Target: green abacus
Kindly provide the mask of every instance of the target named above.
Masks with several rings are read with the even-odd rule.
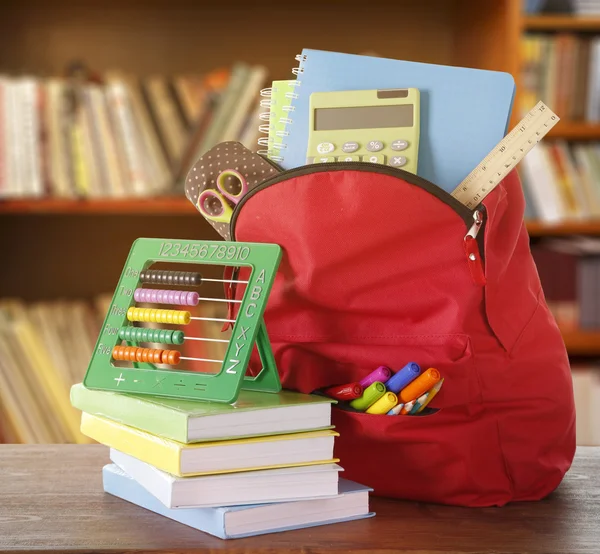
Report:
[[[235,401],[241,389],[268,392],[279,392],[281,386],[270,343],[263,320],[263,314],[281,257],[281,250],[278,245],[234,242],[154,239],[142,238],[134,242],[112,300],[84,380],[86,388],[231,403]],[[158,368],[153,364],[178,363],[179,352],[172,350],[159,350],[130,346],[140,342],[162,342],[166,344],[182,344],[184,333],[176,329],[150,329],[130,326],[128,321],[149,321],[175,325],[185,325],[190,319],[190,312],[170,309],[135,308],[136,295],[149,293],[143,299],[148,302],[150,292],[163,303],[184,305],[198,297],[196,292],[176,290],[152,290],[136,288],[143,282],[189,286],[200,285],[201,275],[192,272],[160,271],[148,269],[155,262],[214,265],[250,268],[250,276],[235,320],[224,360],[218,373],[200,373],[183,370]],[[262,370],[254,377],[244,376],[255,342],[262,362]],[[131,361],[134,367],[117,367],[113,362],[115,355],[117,360]],[[121,346],[123,340],[127,341],[128,346]]]

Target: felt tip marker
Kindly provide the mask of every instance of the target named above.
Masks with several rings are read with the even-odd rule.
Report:
[[[412,401],[431,389],[441,378],[439,371],[434,368],[430,368],[422,374],[403,389],[400,391],[399,398],[404,403]]]
[[[363,387],[358,383],[349,383],[349,384],[334,386],[324,389],[323,392],[328,396],[337,400],[343,401],[347,401],[355,399],[360,397],[363,393]]]
[[[385,384],[386,389],[397,394],[410,383],[418,377],[421,370],[419,365],[414,362],[410,362],[392,376]]]
[[[382,382],[375,382],[368,386],[364,391],[362,396],[349,402],[351,407],[359,411],[365,411],[385,394],[386,390]]]
[[[366,411],[366,413],[371,414],[379,414],[381,415],[386,414],[397,404],[398,400],[395,394],[390,392],[386,392],[382,397],[369,407]]]
[[[384,383],[391,377],[392,373],[391,369],[385,366],[380,366],[358,382],[365,389],[375,382],[379,382]]]

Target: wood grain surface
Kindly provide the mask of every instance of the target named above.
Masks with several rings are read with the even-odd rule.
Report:
[[[245,539],[222,541],[103,493],[101,482],[101,467],[108,462],[108,449],[98,445],[83,446],[69,445],[42,446],[0,445],[0,552],[21,551],[86,552],[192,552],[205,553],[228,552],[240,554],[253,553],[298,552],[314,554],[322,552],[375,553],[408,552],[412,554],[439,553],[456,554],[489,552],[507,554],[596,553],[600,551],[600,448],[579,448],[573,467],[558,490],[547,499],[533,503],[517,503],[501,508],[469,509],[372,498],[371,505],[378,515],[371,519]]]

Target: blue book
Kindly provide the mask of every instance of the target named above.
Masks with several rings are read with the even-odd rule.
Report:
[[[206,508],[167,508],[156,498],[114,464],[103,467],[103,482],[105,492],[183,524],[223,539],[238,538],[360,519],[373,516],[369,509],[369,492],[373,489],[340,478],[338,495],[333,497],[277,503],[230,507]]]
[[[287,125],[286,150],[282,151],[284,158],[280,165],[287,170],[306,164],[309,129],[309,100],[313,92],[401,88],[419,88],[421,103],[418,175],[450,192],[471,172],[506,134],[511,112],[515,90],[514,78],[507,73],[396,60],[373,57],[304,49],[298,79],[302,84],[297,88],[298,98],[291,101],[294,110],[288,115],[294,121]]]

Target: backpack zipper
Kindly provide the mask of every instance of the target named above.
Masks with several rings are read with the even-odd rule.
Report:
[[[275,176],[266,180],[247,193],[234,208],[230,223],[230,235],[235,241],[235,228],[238,216],[245,203],[257,193],[269,187],[292,178],[325,171],[336,171],[349,170],[383,174],[399,178],[428,192],[453,209],[464,220],[467,231],[463,241],[468,264],[473,280],[478,284],[485,284],[485,279],[483,267],[483,234],[479,233],[485,225],[485,207],[482,203],[475,210],[471,210],[438,186],[423,178],[401,169],[381,164],[358,162],[335,162],[311,164],[288,170],[284,170],[279,166],[267,158],[263,157],[267,162],[280,172]]]

